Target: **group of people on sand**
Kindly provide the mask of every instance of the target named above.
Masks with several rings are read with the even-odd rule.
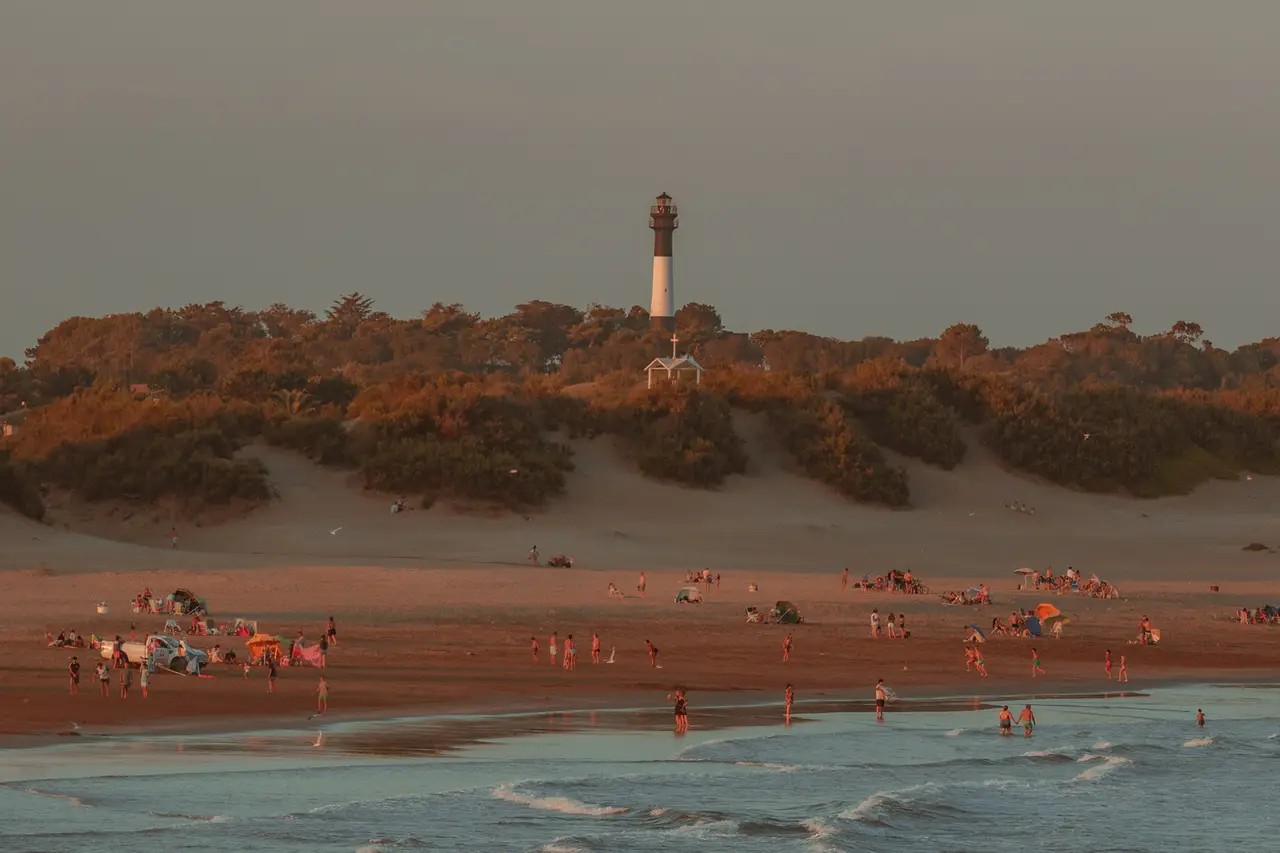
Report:
[[[870,634],[872,638],[877,639],[884,637],[892,639],[907,639],[910,635],[905,626],[905,614],[888,613],[883,627],[881,621],[881,617],[877,608],[873,608],[870,615]]]
[[[1241,625],[1265,624],[1280,625],[1280,607],[1268,605],[1252,609],[1244,607],[1236,611],[1235,618]]]
[[[869,574],[865,574],[853,583],[853,588],[865,591],[888,591],[892,593],[911,594],[922,594],[926,592],[925,588],[909,569],[904,571],[895,569],[883,575],[878,575],[873,579]],[[840,581],[842,593],[847,591],[850,585],[849,578],[849,570],[846,566],[842,571]]]
[[[98,685],[100,697],[106,699],[110,697],[111,674],[112,666],[106,661],[98,661],[94,669],[94,679]],[[73,655],[68,660],[67,666],[69,694],[73,696],[78,695],[82,666],[77,656]],[[128,699],[133,682],[133,672],[125,657],[125,664],[118,666],[119,699]],[[151,673],[147,665],[139,667],[139,678],[141,694],[144,699],[149,696],[150,679]]]
[[[553,631],[548,642],[548,660],[553,667],[557,665],[557,659],[560,658],[560,666],[567,671],[575,670],[577,665],[577,646],[572,633],[568,634],[564,640],[562,650],[558,631]],[[597,664],[601,663],[601,642],[598,632],[593,632],[591,642],[590,652],[592,663]],[[530,643],[533,660],[537,662],[540,652],[540,647],[536,636],[531,636]],[[651,657],[656,658],[656,648]],[[613,654],[608,662],[613,663]]]

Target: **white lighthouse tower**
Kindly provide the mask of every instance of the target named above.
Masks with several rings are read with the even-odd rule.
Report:
[[[675,330],[675,314],[673,268],[673,234],[678,225],[678,209],[669,195],[664,193],[656,197],[650,209],[650,227],[654,232],[654,250],[651,305],[650,314],[652,328]]]

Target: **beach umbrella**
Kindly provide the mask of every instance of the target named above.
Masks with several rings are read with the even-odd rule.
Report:
[[[1026,576],[1036,574],[1036,570],[1029,568],[1023,568],[1015,569],[1015,574]]]
[[[985,640],[985,632],[981,628],[976,625],[969,624],[964,627],[969,629]]]
[[[1060,614],[1050,615],[1042,620],[1042,629],[1052,632],[1057,624],[1066,625],[1072,621],[1070,617]]]
[[[1054,605],[1050,603],[1039,603],[1035,609],[1035,613],[1040,620],[1044,620],[1051,616],[1059,615],[1061,611]]]

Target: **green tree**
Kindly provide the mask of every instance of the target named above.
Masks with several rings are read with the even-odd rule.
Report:
[[[962,372],[968,359],[987,352],[989,344],[988,339],[977,325],[969,323],[959,323],[946,328],[938,340],[936,351],[944,363],[953,364]]]

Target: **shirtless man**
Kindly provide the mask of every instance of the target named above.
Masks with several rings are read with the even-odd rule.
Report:
[[[789,662],[790,656],[793,646],[793,641],[792,636],[789,632],[784,639],[783,644],[782,662],[785,663]]]
[[[1036,722],[1035,716],[1029,703],[1024,708],[1019,717],[1019,723],[1024,727],[1024,737],[1029,739],[1032,735],[1032,731]]]
[[[645,597],[646,585],[647,587],[646,577],[644,572],[640,572],[637,587],[640,597]]]
[[[558,652],[558,632],[553,632],[549,640],[549,650],[550,662],[553,667],[556,665],[556,660]]]
[[[887,692],[884,686],[884,679],[879,679],[876,684],[875,689],[875,710],[877,722],[882,723],[884,720],[884,710],[887,699]]]
[[[539,650],[539,645],[536,636],[531,636],[531,646],[532,656],[535,662],[538,656]]]
[[[1000,736],[1010,736],[1013,717],[1006,704],[998,714],[1000,731]]]
[[[593,632],[591,647],[592,664],[600,664],[601,643],[597,632]]]
[[[785,707],[784,716],[786,724],[789,725],[791,720],[791,714],[795,693],[793,685],[788,683],[785,689]]]

